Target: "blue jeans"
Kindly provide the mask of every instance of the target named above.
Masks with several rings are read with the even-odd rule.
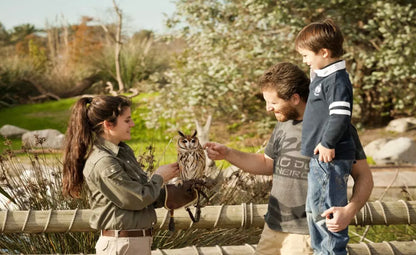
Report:
[[[344,206],[348,203],[347,196],[347,182],[352,166],[353,160],[337,160],[327,163],[321,162],[315,158],[311,158],[310,165],[310,171],[308,175],[308,189],[306,205],[306,210],[310,235],[311,235],[311,245],[316,255],[347,255],[346,247],[349,240],[348,232],[348,228],[336,233],[331,232],[326,228],[325,219],[321,215],[324,211],[334,206]]]

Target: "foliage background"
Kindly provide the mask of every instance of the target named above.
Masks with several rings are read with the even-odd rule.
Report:
[[[282,61],[289,61],[301,65],[301,59],[294,50],[293,39],[302,27],[311,22],[331,17],[340,25],[345,37],[345,56],[354,86],[355,104],[355,122],[360,125],[371,126],[384,125],[393,118],[401,116],[415,116],[415,100],[416,65],[414,65],[416,54],[416,33],[415,1],[376,1],[372,0],[356,1],[335,0],[293,1],[269,1],[265,0],[235,1],[197,0],[191,1],[179,0],[177,4],[177,11],[167,24],[178,29],[177,37],[185,38],[188,46],[184,52],[177,57],[171,70],[166,74],[169,84],[161,90],[164,105],[180,105],[183,111],[174,108],[162,114],[176,116],[198,116],[214,112],[217,117],[226,116],[238,117],[242,120],[260,117],[252,112],[258,112],[258,90],[254,84],[263,71],[275,63]],[[188,100],[178,101],[180,97]]]
[[[261,99],[256,83],[259,76],[274,63],[285,61],[296,63],[309,72],[294,49],[293,40],[302,27],[311,22],[330,17],[339,24],[345,36],[345,57],[354,86],[355,104],[354,122],[360,126],[369,127],[384,125],[392,118],[415,115],[416,47],[416,23],[415,2],[411,0],[329,0],[295,1],[249,0],[242,1],[230,0],[176,0],[176,13],[165,22],[170,29],[167,34],[157,35],[150,31],[143,30],[131,35],[124,34],[122,38],[123,47],[121,53],[122,78],[127,90],[134,87],[141,92],[159,92],[159,97],[149,105],[150,110],[146,125],[158,128],[158,117],[180,120],[171,126],[191,125],[193,118],[202,121],[209,115],[213,115],[215,120],[231,119],[236,122],[264,120]],[[3,60],[0,64],[0,87],[3,92],[0,98],[0,107],[39,100],[39,95],[50,94],[46,98],[75,96],[67,92],[89,77],[90,85],[79,93],[102,93],[110,81],[117,90],[113,51],[114,43],[110,37],[115,33],[116,23],[99,24],[91,17],[83,17],[79,24],[73,25],[57,24],[40,30],[29,24],[18,26],[8,31],[0,24],[0,55]]]

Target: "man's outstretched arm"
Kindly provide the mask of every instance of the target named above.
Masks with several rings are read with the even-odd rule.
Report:
[[[226,160],[246,172],[257,175],[273,175],[273,159],[269,158],[265,154],[253,153],[249,153],[236,150],[228,147],[222,144],[217,143],[213,142],[209,142],[202,146],[206,149],[208,157],[213,160]]]

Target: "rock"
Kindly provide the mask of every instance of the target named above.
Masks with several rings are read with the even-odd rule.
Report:
[[[372,156],[377,165],[396,164],[396,165],[401,164],[416,164],[416,142],[410,138],[406,137],[399,137],[399,138],[391,140],[382,145],[379,150],[375,152]]]
[[[412,129],[416,129],[416,118],[412,117],[408,117],[410,118],[403,118],[397,119],[390,121],[387,127],[386,128],[387,131],[389,131],[401,133],[408,131]]]
[[[367,156],[369,156],[373,157],[381,148],[383,146],[389,141],[392,139],[386,138],[381,138],[376,140],[375,140],[371,142],[364,147],[364,150]]]
[[[57,130],[53,129],[43,129],[45,130],[40,130],[32,131],[25,133],[22,137],[22,145],[29,148],[36,148],[34,147],[49,149],[61,149],[63,146],[64,138],[65,138],[64,134],[63,134]]]
[[[23,134],[29,131],[29,130],[24,129],[16,126],[6,124],[0,128],[0,135],[9,138],[18,138],[22,137]]]

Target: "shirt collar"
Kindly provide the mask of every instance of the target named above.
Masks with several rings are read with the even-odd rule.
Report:
[[[314,69],[315,74],[319,77],[325,77],[339,70],[346,69],[346,64],[345,60],[342,60],[335,62],[321,69],[315,70]]]
[[[304,120],[293,120],[292,123],[292,125],[297,125],[303,121]]]
[[[98,138],[97,139],[97,143],[96,141],[97,146],[100,146],[109,151],[110,151],[116,155],[118,154],[120,147],[121,146],[116,145],[113,143],[101,137],[100,137]]]

